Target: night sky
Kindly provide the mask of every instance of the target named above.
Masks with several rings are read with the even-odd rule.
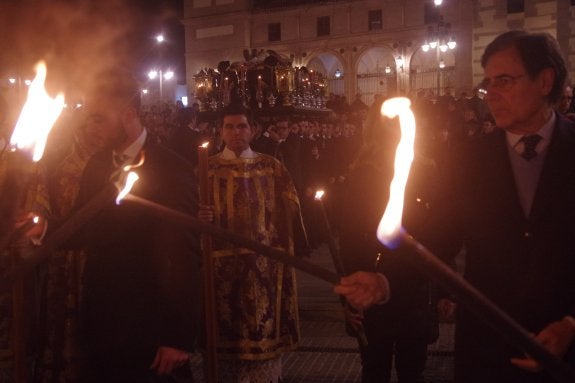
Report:
[[[175,70],[178,80],[185,81],[184,44],[184,29],[180,21],[183,16],[183,0],[37,0],[33,1],[13,0],[0,0],[0,79],[16,74],[26,78],[31,77],[35,63],[41,59],[48,63],[48,79],[59,85],[65,82],[82,82],[107,67],[116,66],[127,69],[139,78],[144,78],[147,72],[154,67]],[[160,31],[164,33],[166,41],[160,46],[154,38]]]

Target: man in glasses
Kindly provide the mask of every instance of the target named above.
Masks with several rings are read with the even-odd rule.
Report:
[[[563,93],[559,101],[555,106],[555,110],[570,119],[575,121],[575,113],[572,108],[573,90],[572,86],[566,85],[563,90]]]
[[[481,60],[485,75],[480,87],[486,91],[485,100],[499,129],[493,133],[464,143],[446,163],[444,188],[435,207],[438,219],[434,223],[437,234],[425,243],[441,256],[453,255],[464,246],[466,250],[465,278],[518,322],[554,355],[574,366],[575,312],[575,139],[575,125],[552,110],[562,95],[567,75],[566,66],[556,41],[550,35],[511,31],[499,36],[487,46]],[[532,359],[460,304],[457,309],[457,320],[455,350],[455,381],[469,383],[537,383],[554,381],[538,362]],[[344,278],[335,291],[347,296],[351,303],[362,308],[382,300],[390,294],[381,281],[383,277],[363,274]],[[390,288],[393,300],[393,284]]]

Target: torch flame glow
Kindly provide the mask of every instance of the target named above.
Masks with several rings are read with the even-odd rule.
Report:
[[[125,184],[123,188],[119,193],[116,199],[116,203],[118,206],[121,202],[131,190],[136,181],[140,178],[139,177],[136,172],[130,171],[127,175]]]
[[[324,194],[325,194],[323,190],[317,190],[315,194],[315,200],[321,201],[322,197],[323,199]]]
[[[414,144],[416,127],[414,114],[410,108],[411,103],[408,98],[393,98],[384,102],[381,108],[381,114],[389,118],[399,117],[401,132],[401,138],[397,147],[394,168],[394,176],[390,185],[390,197],[385,211],[377,229],[377,237],[381,243],[390,248],[396,248],[401,240],[402,226],[402,219],[405,189],[414,155]]]
[[[30,85],[27,99],[23,107],[10,142],[11,150],[23,150],[27,152],[31,155],[33,161],[37,162],[41,159],[45,148],[47,138],[54,124],[60,115],[64,107],[64,96],[60,93],[55,98],[51,98],[46,91],[44,84],[47,70],[44,62],[39,62],[36,66],[36,76]]]

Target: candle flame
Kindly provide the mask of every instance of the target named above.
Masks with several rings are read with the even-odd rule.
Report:
[[[140,178],[139,177],[136,172],[132,171],[131,171],[127,174],[125,184],[123,188],[119,193],[116,199],[116,203],[118,206],[121,202],[127,195],[131,190],[136,181]]]
[[[29,87],[27,99],[23,107],[10,141],[11,150],[22,150],[30,154],[33,161],[37,162],[42,158],[46,143],[47,138],[54,124],[60,115],[64,107],[64,97],[62,93],[58,94],[55,98],[51,98],[46,91],[44,84],[45,84],[47,69],[44,62],[39,62],[36,66],[36,76]]]
[[[399,117],[401,132],[401,138],[396,150],[396,154],[394,166],[394,176],[390,185],[390,197],[385,211],[377,229],[377,237],[381,243],[390,248],[396,248],[399,244],[401,238],[402,228],[402,219],[404,200],[404,194],[406,185],[414,155],[414,145],[416,125],[414,115],[410,107],[411,103],[408,98],[393,98],[384,102],[381,108],[381,114],[389,118]]]
[[[199,147],[206,148],[209,146],[209,142],[204,142],[204,143],[200,145],[201,146]]]
[[[40,217],[38,216],[34,216],[32,219],[32,220],[34,224],[38,224],[40,220]]]
[[[315,200],[321,201],[325,193],[323,190],[317,190],[315,194]]]

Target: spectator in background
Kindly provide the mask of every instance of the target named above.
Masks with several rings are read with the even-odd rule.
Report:
[[[362,148],[350,168],[344,186],[343,197],[339,206],[342,211],[340,238],[341,255],[344,262],[346,273],[361,271],[380,272],[386,274],[393,291],[387,304],[373,306],[363,312],[362,324],[367,338],[367,344],[363,344],[358,336],[359,347],[362,363],[362,383],[390,383],[393,363],[400,383],[422,383],[427,354],[427,344],[433,342],[438,335],[435,302],[432,298],[427,278],[411,266],[401,253],[389,251],[377,241],[375,234],[389,194],[389,183],[392,177],[395,151],[399,137],[399,127],[380,116],[380,105],[374,104],[369,112],[364,131]],[[419,238],[430,211],[425,207],[432,200],[434,169],[433,162],[418,156],[415,160],[407,191],[404,222],[408,231]]]
[[[555,110],[564,116],[570,119],[575,121],[575,112],[573,109],[573,88],[569,85],[565,85],[563,92],[559,101],[555,107]]]

